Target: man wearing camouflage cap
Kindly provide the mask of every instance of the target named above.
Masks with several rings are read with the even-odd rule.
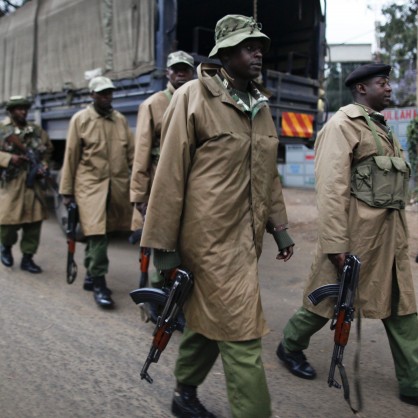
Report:
[[[160,154],[160,144],[161,128],[163,116],[171,100],[173,94],[175,90],[193,78],[194,72],[194,60],[192,56],[183,51],[177,51],[169,54],[167,60],[166,76],[168,80],[166,89],[156,93],[148,98],[139,106],[135,139],[135,153],[130,188],[130,198],[136,209],[133,214],[132,230],[137,230],[141,228],[146,212],[147,205],[152,184]],[[150,305],[148,313],[152,322],[156,323],[157,315],[156,305]],[[153,285],[158,286],[161,280],[160,276],[156,274],[151,276],[151,281]]]
[[[85,290],[93,290],[94,300],[100,308],[113,308],[114,304],[104,276],[108,273],[109,261],[107,254],[107,232],[129,230],[132,213],[132,208],[129,202],[129,191],[130,169],[132,165],[134,146],[133,138],[126,118],[120,113],[112,108],[113,91],[115,87],[109,78],[100,76],[92,79],[89,84],[93,104],[75,114],[70,121],[60,185],[60,192],[64,198],[64,204],[69,205],[73,200],[77,203],[81,228],[87,240],[84,262],[87,273],[83,286]]]
[[[314,289],[329,283],[330,277],[336,277],[342,270],[346,255],[350,253],[360,257],[361,265],[357,296],[355,303],[356,309],[363,317],[382,320],[390,344],[399,386],[400,399],[406,403],[418,405],[418,326],[415,294],[408,251],[408,232],[405,215],[410,168],[406,162],[400,144],[380,112],[389,105],[392,91],[389,81],[390,65],[372,63],[357,67],[346,79],[345,84],[351,91],[354,103],[340,108],[319,133],[315,145],[315,170],[319,226],[317,247],[309,278],[304,292],[303,305],[287,323],[277,354],[292,374],[302,378],[313,379],[317,374],[307,361],[303,351],[308,348],[311,337],[333,317],[335,300],[329,297],[316,306],[312,305],[307,297]]]
[[[0,126],[0,225],[1,261],[7,267],[12,267],[14,263],[12,252],[12,246],[18,241],[18,231],[22,229],[22,237],[20,243],[20,248],[23,254],[20,267],[24,270],[34,274],[41,273],[42,269],[33,260],[33,256],[37,251],[40,239],[42,220],[47,218],[46,197],[41,181],[47,171],[48,163],[53,147],[46,132],[39,126],[27,120],[28,111],[31,106],[31,102],[22,96],[12,96],[5,106],[9,114]],[[28,157],[29,151],[33,154],[32,163],[36,160],[35,173],[31,171],[32,166]],[[36,169],[37,165],[44,168]]]
[[[253,81],[261,74],[263,54],[269,49],[270,40],[260,29],[260,25],[252,18],[240,15],[227,15],[217,23],[215,31],[216,44],[210,54],[219,58],[223,65],[203,64],[198,67],[198,80],[194,80],[177,90],[164,116],[162,132],[162,150],[148,206],[141,245],[155,249],[154,261],[158,269],[169,271],[181,264],[194,273],[194,288],[184,308],[186,324],[175,369],[177,384],[172,403],[172,412],[179,417],[215,417],[200,402],[197,396],[197,386],[202,384],[220,353],[222,358],[231,410],[234,417],[270,417],[271,403],[261,356],[261,337],[268,332],[261,304],[257,265],[262,249],[263,236],[267,226],[277,240],[279,251],[277,258],[287,261],[293,254],[293,243],[287,232],[287,217],[277,167],[278,136],[270,112],[265,91]]]

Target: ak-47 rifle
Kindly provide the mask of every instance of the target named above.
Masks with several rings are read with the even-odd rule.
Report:
[[[67,264],[66,269],[67,283],[71,284],[76,280],[78,270],[77,265],[74,259],[75,250],[76,244],[76,231],[78,220],[78,210],[76,202],[71,202],[67,207],[68,214],[66,231],[68,251],[67,249]]]
[[[147,285],[148,281],[148,276],[149,276],[148,272],[149,268],[151,253],[151,249],[146,247],[140,247],[140,252],[139,261],[140,271],[139,288],[143,288]],[[129,242],[133,245],[137,244],[141,239],[142,233],[142,229],[137,229],[131,234],[129,238]]]
[[[21,141],[19,137],[15,134],[12,134],[6,138],[6,141],[14,145],[27,160],[29,165],[28,168],[28,172],[26,180],[26,186],[29,188],[34,188],[34,185],[36,178],[40,177],[42,181],[41,185],[45,189],[49,186],[54,193],[58,195],[58,186],[56,182],[52,176],[48,168],[43,164],[41,160],[41,156],[40,152],[35,150],[32,148],[27,148]]]
[[[177,329],[177,318],[193,286],[193,277],[191,272],[184,268],[177,268],[170,277],[166,278],[163,289],[145,288],[141,288],[130,292],[130,296],[137,305],[145,303],[154,303],[160,306],[164,306],[162,313],[158,318],[157,323],[153,332],[153,341],[149,353],[140,373],[141,378],[152,384],[153,380],[148,373],[148,369],[152,363],[157,363],[162,352],[168,344],[172,334]]]
[[[359,403],[359,408],[355,409],[351,406],[350,397],[349,385],[343,362],[343,353],[348,341],[351,325],[354,318],[354,301],[357,288],[361,263],[358,257],[354,255],[347,255],[345,261],[339,283],[325,285],[318,288],[308,295],[309,299],[315,306],[327,297],[338,297],[337,302],[334,308],[334,314],[332,319],[330,328],[335,331],[334,336],[334,348],[328,378],[328,383],[329,387],[341,388],[341,384],[336,381],[334,376],[336,367],[338,367],[340,374],[344,391],[344,397],[347,402],[354,413],[358,412],[361,408],[362,403],[359,388],[357,385],[357,392]]]

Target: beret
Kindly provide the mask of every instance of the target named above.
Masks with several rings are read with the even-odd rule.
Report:
[[[372,63],[368,64],[362,65],[355,69],[349,74],[345,80],[345,86],[349,87],[354,84],[371,78],[380,76],[385,77],[389,77],[390,72],[392,67],[389,65],[378,63]]]

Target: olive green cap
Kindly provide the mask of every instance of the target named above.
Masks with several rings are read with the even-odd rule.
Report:
[[[194,68],[194,58],[190,55],[183,51],[182,52],[181,50],[170,53],[167,58],[167,68],[177,64],[183,63],[190,66],[193,70]]]
[[[25,107],[29,108],[32,106],[32,102],[26,98],[22,96],[11,96],[9,100],[6,104],[6,110],[10,110],[17,107]]]
[[[271,41],[268,36],[261,32],[261,24],[256,22],[253,17],[249,17],[241,15],[227,15],[218,21],[215,28],[215,46],[209,54],[209,58],[216,56],[220,49],[229,48],[237,45],[243,41],[250,38],[258,38],[263,42],[266,51],[269,49]]]

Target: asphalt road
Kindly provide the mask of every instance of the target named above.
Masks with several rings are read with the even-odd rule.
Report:
[[[139,373],[150,346],[153,326],[142,322],[138,308],[131,300],[128,293],[138,285],[137,249],[128,244],[126,234],[113,237],[110,246],[110,271],[107,277],[117,308],[111,312],[100,310],[94,303],[92,294],[82,289],[84,270],[82,266],[83,243],[77,246],[76,259],[79,266],[79,276],[74,284],[68,285],[65,279],[66,245],[65,238],[53,216],[44,223],[41,246],[35,259],[44,269],[43,275],[32,275],[19,269],[20,258],[18,248],[14,248],[15,266],[10,269],[0,266],[0,418],[98,418],[169,417],[172,392],[175,383],[172,375],[180,334],[176,331],[157,365],[153,364],[149,371],[154,380],[152,385],[140,380]],[[287,263],[275,261],[276,250],[273,240],[267,235],[260,266],[263,305],[272,332],[263,339],[263,355],[272,401],[274,417],[291,418],[352,417],[341,391],[326,385],[333,344],[333,334],[327,326],[314,336],[306,353],[319,374],[315,381],[305,381],[291,375],[278,361],[275,352],[282,330],[288,319],[301,303],[303,283],[308,273],[315,243],[316,217],[313,191],[286,189],[285,194],[293,237],[297,244],[294,257]],[[380,321],[364,320],[362,324],[361,353],[361,374],[364,408],[359,417],[418,417],[418,408],[400,403],[392,360],[383,326]],[[219,360],[207,380],[198,391],[204,405],[219,417],[230,417],[222,368]],[[411,257],[415,283],[418,289],[418,266],[414,261],[418,245],[418,211],[409,210],[408,217],[411,227],[411,248],[414,252]],[[349,379],[353,377],[353,359],[357,346],[354,328],[344,357]]]

